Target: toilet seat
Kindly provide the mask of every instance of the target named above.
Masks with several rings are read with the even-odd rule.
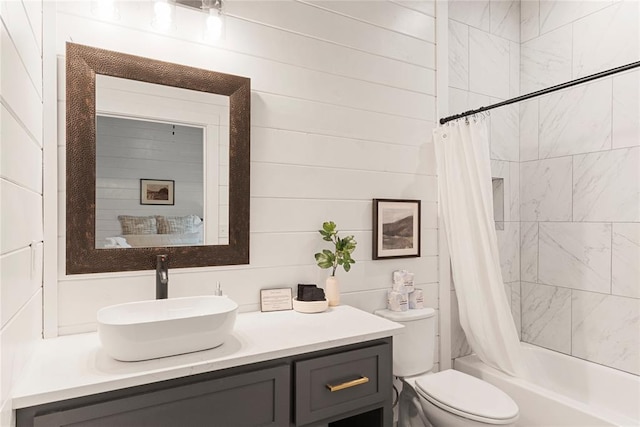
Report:
[[[446,411],[468,419],[488,424],[500,425],[513,423],[519,416],[518,406],[506,393],[491,384],[461,372],[450,369],[438,373],[425,375],[415,378],[415,390],[419,396]]]

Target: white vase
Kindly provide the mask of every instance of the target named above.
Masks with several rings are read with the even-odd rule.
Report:
[[[328,302],[329,306],[338,306],[340,303],[340,295],[339,282],[336,276],[329,276],[326,280],[325,284],[325,288],[326,298]]]

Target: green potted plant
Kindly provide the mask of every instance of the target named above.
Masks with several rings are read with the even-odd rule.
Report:
[[[336,229],[336,224],[332,221],[322,223],[322,228],[319,232],[325,241],[332,242],[334,246],[334,250],[324,249],[320,252],[315,254],[315,258],[318,266],[324,269],[332,268],[331,275],[326,279],[325,290],[327,299],[330,306],[334,306],[339,305],[340,300],[339,289],[339,284],[335,274],[338,266],[342,266],[346,272],[350,272],[351,266],[355,261],[351,256],[356,247],[357,243],[353,235],[340,238]]]

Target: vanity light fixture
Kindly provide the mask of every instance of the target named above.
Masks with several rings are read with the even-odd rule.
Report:
[[[153,0],[153,14],[152,27],[158,31],[168,31],[172,29],[176,26],[175,18],[176,10],[176,5],[199,11],[204,13],[203,32],[205,41],[215,41],[221,38],[224,28],[223,0]]]
[[[208,15],[205,20],[204,39],[207,41],[215,41],[220,39],[224,28],[224,17],[222,7],[223,0],[202,0],[202,9],[208,13]]]
[[[174,23],[175,7],[175,3],[171,0],[154,0],[153,7],[153,11],[154,15],[152,21],[152,27],[159,31],[168,31],[173,27]]]

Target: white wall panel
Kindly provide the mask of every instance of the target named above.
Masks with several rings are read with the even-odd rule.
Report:
[[[362,7],[358,2],[348,1],[310,1],[305,3],[307,3],[351,17],[361,21],[385,28],[429,42],[435,43],[435,18],[425,19],[424,13],[408,8],[396,3],[377,1],[367,3],[367,7]]]
[[[283,165],[254,163],[252,167],[251,181],[252,195],[263,197],[281,197],[296,198],[303,197],[317,199],[353,199],[357,200],[377,198],[422,198],[423,200],[436,201],[437,197],[435,177],[406,174],[386,174],[375,172]],[[366,182],[367,186],[350,184],[356,182]]]
[[[190,42],[189,38],[178,39],[165,37],[133,28],[119,27],[115,34],[112,25],[67,14],[58,14],[58,53],[64,55],[64,43],[72,36],[67,29],[73,29],[74,42],[177,63],[260,79],[263,66],[268,70],[271,61],[303,68],[428,94],[435,94],[435,71],[411,64],[310,38],[278,29],[228,17],[227,22],[226,39],[214,46]],[[270,80],[271,84],[282,86],[287,80],[278,81],[279,77],[275,81]],[[200,42],[200,36],[192,35],[193,40]],[[142,16],[144,23],[148,21],[147,16]],[[104,34],[112,34],[111,39]],[[121,43],[123,39],[127,40],[126,44]],[[259,88],[268,92],[268,88]]]
[[[307,198],[272,198],[252,197],[251,202],[251,219],[250,223],[251,231],[256,233],[273,232],[309,232],[321,229],[323,222],[331,220],[338,224],[338,230],[371,230],[372,203],[368,200],[331,200],[323,199],[311,200]]]
[[[33,241],[42,241],[43,236],[42,221],[42,196],[32,191],[27,190],[5,180],[0,180],[0,195],[2,210],[2,216],[0,220],[0,247],[3,254],[28,246]]]
[[[37,243],[33,248],[29,247],[4,255],[0,256],[0,304],[1,326],[4,327],[7,323],[24,305],[38,290],[42,285],[43,243]]]
[[[0,3],[1,26],[1,64],[0,95],[1,101],[0,124],[0,205],[2,209],[0,220],[0,385],[1,426],[15,424],[10,402],[11,390],[29,359],[34,342],[42,337],[42,270],[43,264],[42,195],[42,62],[41,51],[42,3],[34,1],[27,6],[18,0]]]
[[[12,41],[23,65],[30,77],[32,84],[40,97],[42,96],[42,66],[40,44],[32,30],[28,17],[21,1],[3,1],[0,5],[1,13],[8,32],[11,36]]]
[[[318,233],[306,232],[308,233],[252,233],[250,244],[250,262],[252,267],[297,266],[315,263],[314,254],[326,248],[331,248],[330,244],[324,241]],[[357,261],[367,260],[371,253],[371,233],[362,231],[353,231],[342,229],[340,235],[353,235],[358,243],[357,247],[352,256]]]
[[[0,176],[6,179],[25,187],[38,193],[42,193],[42,149],[31,137],[4,106],[0,106],[0,119],[2,123],[0,130],[0,149],[2,152],[0,159]]]
[[[306,132],[383,142],[411,145],[418,145],[423,142],[434,126],[434,122],[425,120],[417,120],[399,116],[394,116],[354,109],[323,104],[275,95],[253,92],[252,97],[252,125],[257,126]]]
[[[42,109],[41,98],[28,74],[14,45],[4,25],[2,25],[0,39],[2,53],[1,70],[2,79],[0,82],[0,90],[3,101],[19,118],[33,138],[41,144],[42,138]]]
[[[435,6],[436,0],[390,0],[394,3],[401,5],[405,7],[425,14],[429,16],[435,17],[436,15]]]
[[[251,231],[256,233],[263,232],[304,232],[315,231],[321,228],[322,223],[330,218],[339,225],[339,230],[371,230],[372,200],[339,200],[296,198],[268,198],[254,197],[251,201]],[[425,229],[437,229],[437,205],[435,201],[428,202],[423,200],[422,205],[422,224]]]
[[[264,60],[250,56],[229,54],[221,51],[222,57],[228,56],[227,62],[236,65],[231,72],[252,77],[252,88],[257,91],[282,94],[304,99],[380,112],[417,118],[435,117],[435,100],[433,96],[411,90],[402,90],[382,84],[369,82],[327,73],[323,71],[315,71],[295,66]],[[426,91],[432,92],[432,81]],[[256,69],[260,69],[260,73],[252,73]],[[215,68],[221,71],[230,72],[220,68]]]
[[[252,77],[252,88],[259,91],[293,96],[293,97],[373,111],[422,119],[426,117],[431,118],[435,117],[435,98],[420,91],[401,89],[378,83],[372,83],[350,77],[338,76],[321,71],[306,70],[299,67],[262,61],[260,73]],[[250,63],[255,61],[246,60],[248,68],[252,68]],[[428,87],[424,90],[429,93],[432,89]]]
[[[435,175],[435,169],[431,169],[426,157],[428,147],[424,144],[417,146],[400,145],[359,139],[346,138],[269,128],[255,127],[252,131],[252,139],[257,142],[252,147],[252,162],[278,163],[366,170],[385,172],[412,173],[423,175]],[[327,153],[336,153],[340,156],[328,156]]]
[[[21,0],[24,7],[28,17],[31,29],[34,35],[34,37],[39,46],[41,51],[43,50],[43,10],[42,3],[38,1],[28,0]]]
[[[378,55],[384,56],[425,67],[435,69],[435,48],[434,44],[400,34],[341,15],[299,2],[283,1],[274,2],[270,1],[239,1],[226,4],[227,13],[241,18],[305,35]],[[432,20],[423,16],[423,21]],[[359,9],[365,9],[360,4]]]
[[[329,43],[295,34],[264,26],[252,25],[248,22],[238,21],[227,33],[227,41],[232,37],[237,37],[242,44],[239,50],[245,53],[303,67],[345,76],[361,80],[370,81],[420,92],[433,94],[435,90],[435,72],[431,69],[427,69],[411,62],[404,62],[393,59],[388,53],[377,55],[343,46]],[[281,48],[287,46],[286,50]]]

